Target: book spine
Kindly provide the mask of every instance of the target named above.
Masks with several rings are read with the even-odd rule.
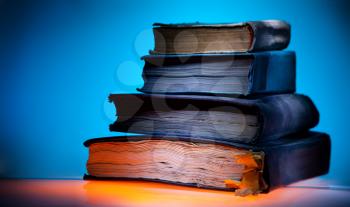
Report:
[[[258,111],[261,125],[260,130],[255,140],[261,141],[271,139],[278,139],[278,138],[286,135],[308,130],[309,129],[314,127],[318,124],[319,120],[319,113],[316,107],[312,101],[309,97],[303,95],[289,94],[282,95],[268,96],[259,100],[256,104],[259,110]]]
[[[249,94],[284,93],[294,93],[296,88],[296,59],[295,52],[288,51],[290,52],[274,52],[252,53],[254,57],[254,61],[249,73],[249,89],[248,87]]]
[[[269,186],[269,190],[273,189],[277,187],[287,185],[292,183],[298,181],[321,175],[326,174],[329,169],[331,144],[329,136],[326,134],[320,133],[317,137],[309,138],[313,141],[290,145],[285,145],[277,146],[264,150],[265,154],[265,165],[263,175],[265,180]]]
[[[276,21],[270,20],[272,21],[259,21],[247,22],[251,29],[252,33],[253,40],[249,52],[258,51],[276,50],[280,50],[284,49],[289,45],[290,39],[290,25],[286,22],[280,21]]]

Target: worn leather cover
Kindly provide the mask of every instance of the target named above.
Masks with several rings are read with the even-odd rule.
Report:
[[[176,137],[168,137],[156,136],[152,137],[146,136],[129,136],[97,138],[88,140],[83,144],[88,148],[92,143],[105,142],[133,142],[152,139],[152,140],[163,139],[174,141],[183,141],[195,143],[205,143],[222,145],[256,151],[261,151],[265,152],[263,175],[264,180],[268,183],[268,187],[267,191],[277,187],[287,185],[294,182],[325,174],[328,172],[330,159],[330,136],[324,133],[314,132],[304,132],[275,140],[254,145],[249,145],[215,139],[190,138]],[[198,186],[194,183],[189,183],[171,182],[164,180],[150,180],[161,182],[190,186]],[[107,178],[96,177],[89,175],[85,175],[83,179],[119,179],[123,180],[131,178],[117,178],[119,177]],[[139,178],[138,180],[149,180],[151,179]],[[220,188],[217,190],[230,190]],[[211,188],[213,187],[200,186],[206,188]]]
[[[151,77],[161,79],[164,75],[160,74],[156,76],[151,74],[152,70],[156,69],[161,71],[174,70],[174,65],[177,68],[187,68],[191,65],[199,65],[196,67],[211,67],[214,72],[216,65],[221,68],[223,62],[231,62],[231,64],[224,64],[234,72],[235,63],[243,60],[252,59],[248,77],[248,93],[242,95],[282,93],[291,93],[295,92],[296,84],[296,59],[295,52],[291,51],[268,51],[270,52],[246,53],[207,54],[174,55],[147,55],[142,58],[145,62],[143,70],[143,77],[145,84],[139,91],[147,93],[162,93],[155,90],[149,90],[149,88],[153,88],[153,85],[146,80]],[[206,93],[191,90],[187,85],[192,83],[180,82],[173,88],[178,88],[178,92],[166,92],[170,94],[204,94]],[[215,75],[190,74],[186,77],[193,77],[197,76],[204,77],[217,77],[219,82],[223,74]],[[223,94],[211,91],[206,92],[209,93]],[[232,94],[240,95],[232,91]]]
[[[289,45],[290,39],[290,31],[291,27],[288,23],[284,21],[272,20],[267,20],[265,21],[255,21],[247,22],[251,27],[254,32],[253,38],[253,42],[249,51],[254,51],[275,50],[281,50],[285,48]]]
[[[239,23],[233,23],[211,24],[201,23],[197,22],[195,23],[173,24],[169,24],[157,23],[153,24],[155,31],[157,28],[166,27],[186,28],[193,27],[213,27],[217,28],[224,27],[240,27],[248,25],[253,34],[252,36],[253,40],[251,46],[247,52],[260,51],[276,50],[280,50],[284,49],[289,45],[290,39],[290,33],[291,27],[289,23],[285,21],[279,20],[265,20],[261,21],[251,21]],[[151,53],[155,53],[153,50]]]
[[[116,122],[110,125],[110,130],[115,131],[137,133],[151,135],[155,135],[188,137],[192,137],[192,130],[199,131],[196,136],[202,138],[228,140],[245,143],[253,143],[273,139],[277,139],[283,136],[307,130],[317,125],[319,118],[319,113],[312,101],[307,96],[295,94],[288,94],[265,96],[258,98],[244,99],[228,97],[208,96],[172,95],[127,94],[113,94],[109,96],[109,100],[115,104],[118,118]],[[187,110],[199,110],[203,111],[218,110],[222,110],[228,113],[234,109],[244,114],[254,114],[258,117],[259,127],[257,135],[249,139],[241,139],[238,137],[226,137],[219,133],[208,135],[209,134],[197,135],[200,133],[200,128],[193,129],[190,120],[180,123],[176,123],[178,128],[185,130],[185,133],[180,133],[174,130],[171,134],[163,134],[163,129],[155,121],[153,125],[153,130],[141,130],[134,123],[134,117],[147,114],[148,112],[167,111],[179,112]],[[170,125],[175,123],[165,123]],[[244,133],[245,129],[241,131]]]

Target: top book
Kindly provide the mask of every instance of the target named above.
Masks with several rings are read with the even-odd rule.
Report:
[[[253,21],[241,23],[215,24],[204,24],[200,23],[186,24],[167,24],[157,23],[153,24],[153,30],[155,42],[155,47],[151,54],[177,54],[200,53],[215,53],[238,52],[248,52],[274,50],[280,50],[284,49],[288,46],[290,39],[290,26],[287,22],[278,20],[266,20],[264,21]]]

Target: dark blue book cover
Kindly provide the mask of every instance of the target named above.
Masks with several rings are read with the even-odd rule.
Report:
[[[109,100],[115,104],[117,111],[117,120],[110,127],[110,131],[116,131],[154,135],[188,137],[195,137],[218,140],[226,140],[243,143],[254,143],[277,139],[283,136],[307,130],[317,125],[319,119],[319,115],[318,111],[310,98],[306,96],[297,94],[286,94],[266,96],[259,98],[244,99],[228,97],[208,96],[180,95],[160,95],[138,94],[114,94],[109,96]]]
[[[324,133],[314,132],[304,132],[306,133],[297,134],[272,141],[258,144],[254,146],[250,145],[239,144],[231,141],[213,140],[197,138],[146,136],[124,136],[97,138],[88,140],[83,144],[89,148],[89,160],[87,165],[88,171],[83,179],[126,179],[149,180],[184,185],[232,191],[242,188],[246,190],[259,191],[268,191],[277,187],[290,184],[290,183],[325,174],[328,172],[330,159],[330,139],[328,135]],[[238,183],[245,182],[249,185],[241,186],[231,186],[224,183],[226,179],[235,177],[234,169],[229,170],[230,177],[226,177],[221,174],[228,168],[221,167],[213,176],[217,176],[219,183],[212,183],[207,181],[212,178],[209,174],[216,171],[208,164],[202,163],[201,168],[197,175],[203,179],[187,180],[188,181],[176,179],[176,175],[185,173],[192,165],[196,167],[202,158],[208,153],[208,149],[213,149],[214,153],[210,155],[211,162],[217,163],[221,159],[226,156],[229,163],[247,166],[249,162],[240,162],[244,160],[233,159],[230,154],[222,153],[221,146],[225,147],[225,151],[233,151],[237,150],[246,153],[246,158],[251,157],[256,165],[245,168],[245,172],[240,177],[236,178]],[[144,166],[144,163],[151,158],[146,156],[151,154],[153,162],[150,166],[154,163],[158,172],[163,171],[167,176],[162,176],[158,173],[151,174],[147,173],[140,174],[143,168],[138,167],[138,165]],[[120,157],[125,157],[125,153],[130,145],[134,158],[128,161],[124,160],[120,163]],[[191,154],[190,150],[183,151],[182,146],[196,146],[204,144],[204,148],[196,148],[196,155]],[[107,150],[109,157],[104,156],[97,160],[95,155],[104,151],[102,150]],[[138,154],[142,154],[144,162],[132,162],[133,159],[137,159]],[[105,175],[101,174],[101,166],[107,164]],[[105,147],[99,147],[97,152],[92,148],[97,147],[102,144],[106,143]],[[162,145],[163,155],[156,153]],[[166,151],[170,151],[172,156],[163,156]],[[128,166],[127,172],[122,170],[126,162]],[[112,167],[114,169],[115,175],[107,169]],[[195,156],[193,161],[188,156]],[[184,159],[172,159],[175,157],[179,157]],[[179,169],[179,165],[187,167]],[[249,184],[244,180],[249,178]],[[136,149],[141,147],[141,152]],[[98,168],[98,174],[96,174],[96,168]],[[189,173],[186,177],[191,177]],[[147,154],[148,150],[152,153]],[[150,167],[148,170],[154,169]],[[251,176],[252,172],[255,176]],[[112,165],[108,162],[113,162]]]
[[[144,86],[138,90],[142,92],[147,93],[180,94],[196,94],[245,95],[265,94],[290,93],[295,92],[296,84],[296,57],[294,51],[271,51],[269,52],[247,53],[204,54],[178,55],[149,55],[143,57],[145,63],[143,71]]]

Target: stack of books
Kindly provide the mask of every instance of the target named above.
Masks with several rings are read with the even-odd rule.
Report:
[[[295,94],[296,82],[296,57],[294,51],[281,51],[288,46],[290,39],[290,26],[287,22],[276,20],[269,20],[231,24],[154,24],[155,49],[142,58],[145,62],[143,71],[144,85],[138,94],[111,94],[108,99],[115,104],[117,111],[117,120],[109,126],[111,131],[136,133],[141,135],[135,136],[121,136],[90,139],[84,143],[89,149],[86,179],[130,179],[155,181],[206,188],[234,191],[238,195],[247,195],[263,192],[301,180],[328,173],[330,156],[330,138],[326,133],[308,131],[319,123],[319,114],[312,100],[305,95]]]

